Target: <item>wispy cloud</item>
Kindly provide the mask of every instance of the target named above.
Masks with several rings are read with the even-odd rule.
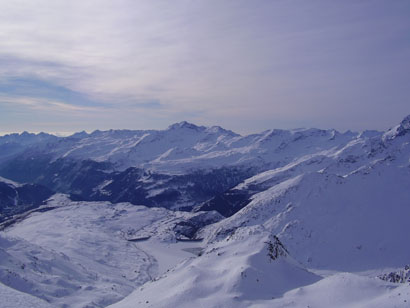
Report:
[[[0,2],[0,92],[7,101],[8,113],[12,105],[45,112],[79,114],[88,112],[90,117],[100,116],[102,120],[82,121],[67,116],[65,126],[76,123],[76,128],[85,129],[122,126],[127,128],[164,127],[184,116],[201,124],[223,124],[235,130],[243,131],[245,122],[256,130],[274,126],[287,127],[308,125],[362,128],[360,119],[371,113],[375,128],[385,127],[401,118],[403,113],[410,112],[407,100],[410,91],[403,81],[410,79],[409,2],[400,0],[388,3],[384,1],[343,1],[339,2],[317,1],[312,2],[223,0],[198,1],[102,0],[73,1],[53,0],[17,0]],[[352,119],[353,110],[357,116]]]
[[[15,106],[17,105],[24,106],[30,109],[49,112],[49,111],[65,113],[68,112],[75,112],[80,114],[84,112],[88,112],[105,111],[101,108],[80,106],[73,105],[58,101],[51,100],[44,98],[22,97],[8,96],[0,95],[0,104],[7,105],[11,105]]]

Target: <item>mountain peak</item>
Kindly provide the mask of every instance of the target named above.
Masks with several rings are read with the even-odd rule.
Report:
[[[239,136],[238,134],[230,130],[227,130],[219,126],[211,126],[213,127],[209,127],[205,130],[209,133],[221,134],[225,134],[233,136]]]
[[[68,137],[73,138],[80,138],[78,139],[84,138],[89,136],[89,134],[84,130],[80,132],[77,132],[73,134],[70,136]]]
[[[192,123],[186,121],[182,121],[177,123],[176,123],[169,126],[168,129],[187,129],[198,130],[202,130],[206,128],[202,126],[198,126]]]
[[[404,135],[410,131],[410,114],[403,119],[397,129],[397,136],[401,136]]]
[[[384,132],[383,139],[386,140],[391,140],[397,137],[406,135],[406,134],[410,132],[410,115],[407,115],[400,123],[400,124],[390,129],[385,133]]]

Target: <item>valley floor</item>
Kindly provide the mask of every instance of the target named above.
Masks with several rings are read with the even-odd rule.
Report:
[[[377,278],[374,272],[362,274],[334,272],[319,272],[309,271],[286,254],[276,260],[270,260],[267,256],[266,243],[270,238],[255,229],[250,236],[213,243],[199,242],[178,242],[173,229],[176,222],[186,219],[195,214],[169,211],[165,209],[131,205],[126,203],[114,205],[106,202],[73,202],[58,194],[48,205],[56,208],[43,213],[34,213],[0,233],[0,308],[31,307],[110,307],[114,308],[155,307],[314,307],[410,307],[410,283],[399,284],[387,282]],[[386,272],[386,268],[377,272]]]

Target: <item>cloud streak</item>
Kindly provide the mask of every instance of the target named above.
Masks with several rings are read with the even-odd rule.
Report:
[[[88,116],[86,112],[97,112],[107,111],[99,107],[100,108],[92,107],[76,106],[59,101],[55,101],[41,98],[25,97],[17,97],[0,95],[0,104],[6,105],[17,106],[21,106],[26,107],[32,110],[47,112],[58,112],[66,114],[68,112],[74,112],[79,115]]]
[[[201,1],[95,0],[80,1],[44,0],[0,1],[0,93],[16,106],[48,112],[68,112],[65,127],[75,122],[79,129],[93,129],[106,127],[141,128],[145,127],[162,128],[171,122],[185,119],[204,124],[225,124],[229,128],[242,132],[274,127],[317,126],[342,128],[364,128],[361,120],[370,113],[374,122],[365,123],[373,128],[383,128],[398,121],[408,110],[409,89],[402,82],[410,78],[409,1],[345,1],[341,2],[315,1],[311,2],[220,0]],[[91,117],[102,114],[100,120],[78,122],[76,115],[85,119],[91,108],[94,112]],[[11,112],[13,104],[7,103],[7,112]]]

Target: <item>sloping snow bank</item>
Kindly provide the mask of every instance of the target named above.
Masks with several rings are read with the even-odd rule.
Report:
[[[73,202],[61,195],[57,195],[50,199],[48,206],[56,208],[45,212],[31,213],[29,216],[0,233],[0,283],[51,302],[54,307],[104,307],[123,298],[141,285],[186,258],[195,257],[192,253],[182,250],[193,246],[197,247],[199,243],[175,243],[176,236],[173,232],[174,224],[199,214],[171,211],[161,208],[150,208],[128,204],[113,204],[106,202]],[[130,241],[130,239],[151,236],[150,240],[143,243]],[[0,307],[6,307],[2,302],[0,297]],[[29,304],[20,307],[31,307]]]
[[[350,273],[336,273],[323,278],[305,269],[285,252],[277,254],[277,258],[273,259],[271,246],[272,238],[258,228],[253,229],[247,228],[248,237],[232,237],[227,240],[212,244],[208,247],[200,257],[187,260],[153,281],[146,283],[124,299],[109,308],[153,307],[157,308],[174,307],[188,308],[192,307],[239,308],[251,307],[256,308],[277,308],[287,307],[304,308],[308,307],[323,308],[333,307],[360,308],[409,307],[410,299],[410,285],[390,283],[375,277],[368,277]]]
[[[116,308],[139,307],[246,307],[253,302],[282,296],[286,292],[298,287],[311,284],[321,279],[318,275],[312,273],[301,267],[285,252],[274,260],[269,254],[269,249],[272,239],[265,233],[260,233],[245,240],[230,240],[213,244],[208,247],[200,257],[187,260],[154,281],[147,283],[135,291],[129,296],[120,302],[110,307]]]
[[[54,307],[43,300],[37,298],[26,293],[20,292],[1,283],[0,284],[0,307],[9,308],[20,308],[24,307],[37,308],[49,308]]]

